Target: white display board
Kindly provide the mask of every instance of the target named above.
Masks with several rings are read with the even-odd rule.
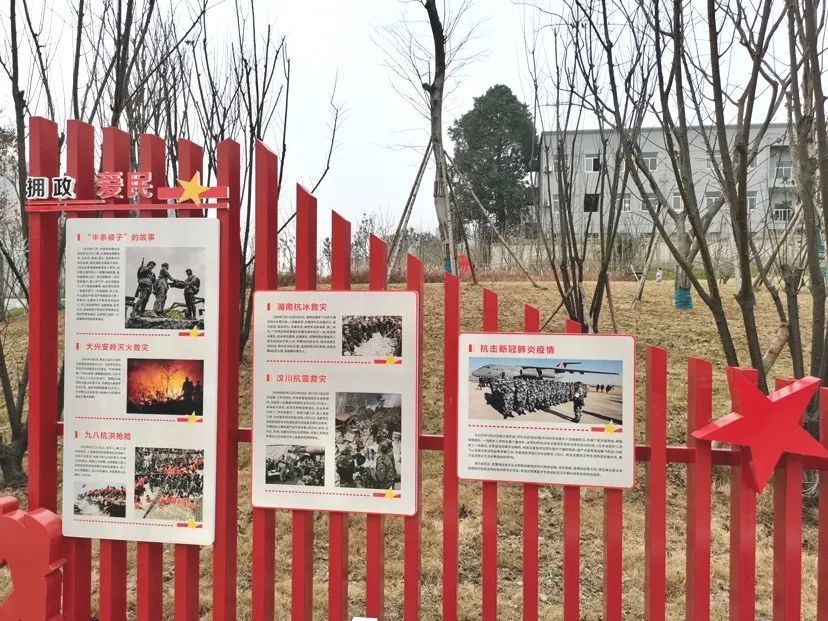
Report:
[[[254,295],[254,395],[253,430],[253,506],[264,507],[411,515],[417,511],[418,389],[418,304],[416,292],[266,291]]]
[[[67,536],[208,545],[214,541],[218,321],[219,223],[216,219],[109,218],[68,220],[66,253],[65,364],[62,532]]]
[[[459,341],[459,379],[458,469],[460,478],[475,480],[627,488],[634,484],[634,402],[635,366],[634,339],[629,336],[508,333],[463,333]]]

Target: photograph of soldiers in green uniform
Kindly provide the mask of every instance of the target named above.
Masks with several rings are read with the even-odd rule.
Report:
[[[467,411],[469,419],[484,420],[581,423],[590,425],[623,424],[623,362],[618,360],[542,359],[523,359],[504,357],[470,358],[470,369]]]
[[[204,316],[205,264],[203,248],[169,247],[151,247],[127,247],[125,272],[126,284],[126,298],[125,327],[131,329],[204,329],[203,320]]]
[[[335,482],[337,487],[380,489],[400,489],[401,463],[401,395],[394,393],[336,393],[335,462],[336,469]]]

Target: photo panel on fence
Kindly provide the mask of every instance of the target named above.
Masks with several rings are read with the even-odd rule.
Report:
[[[254,315],[253,505],[265,507],[413,515],[417,507],[418,390],[417,299],[416,292],[319,292],[271,291],[255,293]]]
[[[67,536],[209,545],[214,539],[218,322],[219,222],[214,219],[71,219],[67,221],[65,319],[65,374],[62,532]]]
[[[476,480],[628,488],[634,484],[634,401],[635,365],[634,340],[631,336],[504,333],[463,333],[459,342],[459,379],[458,469],[460,478]]]

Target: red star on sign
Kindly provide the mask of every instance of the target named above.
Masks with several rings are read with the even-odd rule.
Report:
[[[729,386],[736,411],[718,419],[692,433],[695,438],[708,441],[721,441],[749,448],[754,491],[758,493],[765,487],[783,453],[820,457],[828,457],[828,449],[811,436],[800,424],[803,416],[821,381],[814,377],[805,377],[767,396],[740,373],[729,374]]]

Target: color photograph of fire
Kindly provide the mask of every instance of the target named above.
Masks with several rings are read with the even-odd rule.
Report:
[[[128,414],[181,415],[203,416],[203,361],[186,359],[129,359],[127,363],[127,397],[126,410]]]

